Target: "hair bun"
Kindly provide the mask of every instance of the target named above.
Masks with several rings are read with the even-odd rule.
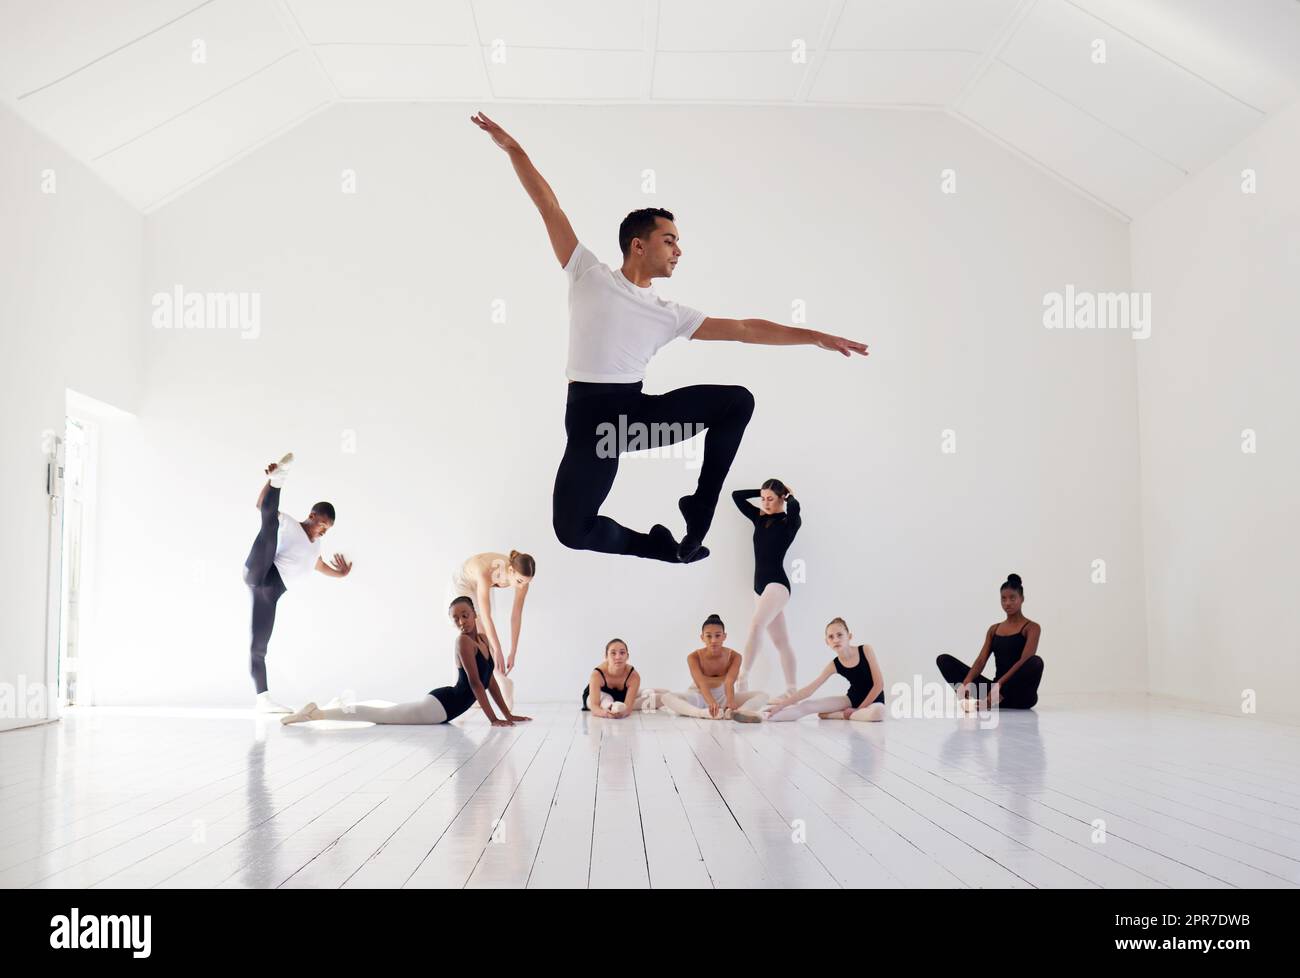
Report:
[[[1022,580],[1019,574],[1014,573],[1010,573],[1007,578],[1008,582],[1018,585],[1022,584]]]

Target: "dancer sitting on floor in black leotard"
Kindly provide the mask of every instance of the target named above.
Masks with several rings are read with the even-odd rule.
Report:
[[[758,691],[737,692],[735,687],[743,660],[741,654],[725,646],[726,633],[721,617],[712,613],[704,623],[700,634],[705,646],[690,653],[686,661],[694,684],[688,691],[680,693],[659,689],[653,691],[666,709],[679,716],[713,719],[732,719],[742,722],[760,722],[758,711],[766,701],[766,694]]]
[[[593,668],[588,684],[582,691],[582,710],[592,712],[594,716],[617,719],[627,717],[632,711],[646,707],[653,709],[654,696],[653,691],[642,694],[640,690],[640,675],[630,663],[628,647],[623,640],[616,638],[607,643],[604,662],[600,666]]]
[[[791,694],[772,701],[767,712],[767,719],[773,721],[792,721],[813,713],[824,719],[846,719],[858,721],[877,722],[884,719],[886,712],[883,676],[872,646],[864,644],[854,645],[845,620],[837,617],[828,624],[825,635],[826,644],[835,652],[835,656],[812,682]],[[836,672],[850,681],[847,694],[811,700],[807,699]]]
[[[758,319],[722,319],[656,296],[652,279],[670,277],[682,253],[672,212],[659,208],[643,208],[626,215],[619,228],[621,264],[617,269],[604,265],[578,238],[552,190],[514,138],[480,112],[471,120],[508,154],[518,178],[542,216],[554,254],[568,276],[570,320],[565,421],[567,443],[553,486],[553,527],[558,540],[568,548],[686,563],[708,556],[703,541],[710,527],[723,484],[754,409],[754,395],[745,387],[733,385],[694,385],[654,396],[642,391],[647,365],[657,350],[677,338],[783,346],[812,345],[849,357],[868,354],[865,344],[822,332]],[[617,474],[620,452],[638,450],[623,444],[628,432],[650,430],[657,448],[685,441],[708,429],[695,492],[679,499],[678,508],[685,521],[685,534],[679,544],[667,527],[656,523],[648,533],[637,532],[599,513]],[[612,431],[619,432],[617,443],[609,446]],[[633,432],[631,442],[645,441]]]
[[[320,709],[315,703],[309,703],[296,713],[282,718],[281,722],[287,724],[316,720],[356,720],[382,724],[436,724],[447,723],[463,714],[477,702],[492,726],[510,726],[532,718],[511,713],[493,674],[494,660],[485,637],[477,631],[477,622],[472,599],[462,596],[451,601],[449,614],[459,633],[455,644],[458,672],[456,686],[435,689],[418,701],[388,706],[352,705],[339,708]],[[487,696],[488,691],[502,711],[503,719],[496,716]]]
[[[755,564],[753,586],[755,597],[755,610],[743,649],[743,665],[740,679],[742,688],[746,688],[760,650],[764,630],[770,636],[779,653],[787,697],[796,689],[796,659],[790,641],[783,609],[791,597],[790,582],[783,568],[784,557],[801,525],[800,505],[788,487],[778,479],[768,479],[760,489],[735,490],[731,496],[742,514],[754,524],[753,541]],[[756,496],[761,499],[760,507],[756,507],[746,500]]]
[[[1024,597],[1021,577],[1013,572],[1000,587],[1001,606],[1007,617],[1004,622],[995,624],[988,629],[984,643],[973,665],[968,667],[951,655],[942,654],[935,660],[945,680],[956,688],[962,702],[981,709],[992,707],[1027,709],[1035,706],[1044,665],[1037,651],[1041,635],[1041,626],[1020,613]],[[996,676],[991,682],[981,674],[991,652],[994,659]]]

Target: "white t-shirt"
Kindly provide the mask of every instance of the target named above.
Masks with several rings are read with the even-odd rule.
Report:
[[[292,581],[304,577],[314,569],[321,552],[321,540],[311,541],[299,522],[283,512],[278,513],[279,531],[274,563],[286,587]]]
[[[650,287],[638,287],[618,269],[610,269],[579,242],[564,269],[569,279],[570,335],[566,374],[569,380],[600,383],[643,382],[648,362],[659,349],[677,337],[690,338],[706,317],[702,311],[659,298]]]

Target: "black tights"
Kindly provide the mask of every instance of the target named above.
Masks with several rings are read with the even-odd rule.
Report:
[[[258,694],[268,691],[265,660],[275,619],[276,605],[286,588],[273,562],[278,543],[278,508],[280,488],[268,488],[260,506],[261,526],[246,561],[244,579],[249,588],[252,601],[250,657],[250,671]]]
[[[569,383],[565,420],[568,442],[555,479],[553,494],[553,526],[559,542],[573,549],[677,561],[677,545],[666,528],[658,525],[649,533],[636,532],[599,513],[618,472],[622,433],[634,440],[639,424],[654,441],[631,448],[663,446],[680,442],[707,428],[706,442],[695,494],[681,498],[678,506],[686,520],[688,537],[699,543],[708,532],[724,481],[754,410],[754,397],[746,387],[729,385],[694,385],[654,396],[641,393],[641,382],[626,384]]]
[[[1028,709],[1034,707],[1037,702],[1037,693],[1043,672],[1043,659],[1036,654],[1024,662],[1008,682],[1002,683],[999,708]],[[945,680],[953,686],[960,686],[969,672],[969,667],[951,655],[941,654],[937,659],[937,665]],[[982,685],[987,689],[995,680],[990,680],[981,675],[972,680],[973,684]]]

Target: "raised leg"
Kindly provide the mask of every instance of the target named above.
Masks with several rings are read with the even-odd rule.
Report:
[[[278,543],[280,488],[270,487],[266,491],[259,508],[261,524],[245,563],[245,582],[251,586],[261,586],[267,582],[267,577],[274,564],[274,559]]]

